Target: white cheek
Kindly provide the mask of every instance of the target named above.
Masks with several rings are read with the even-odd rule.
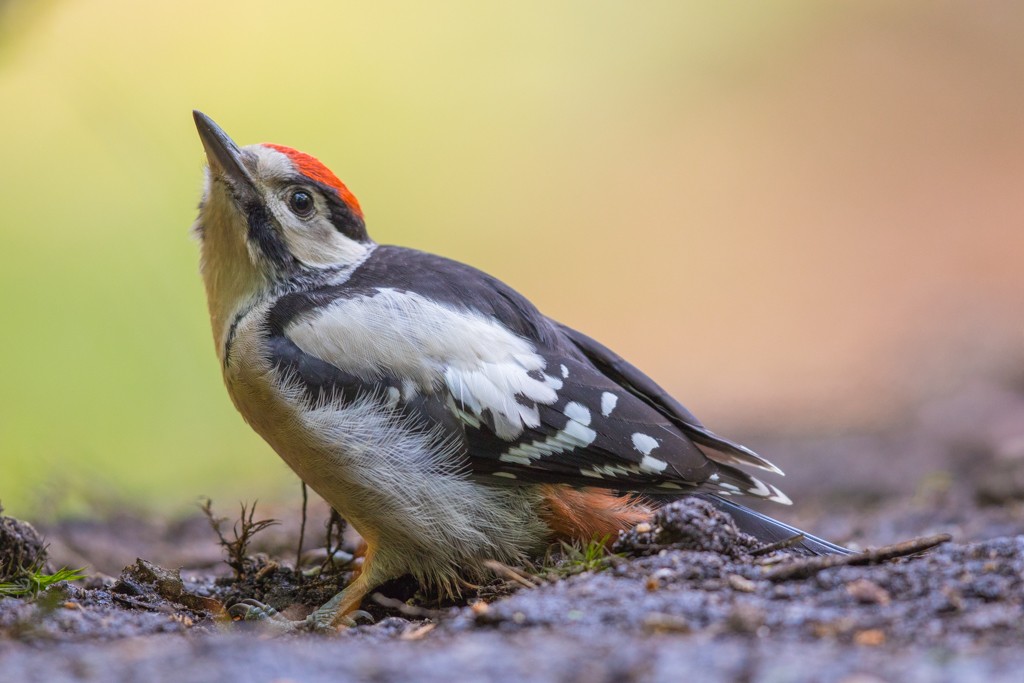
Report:
[[[293,214],[281,199],[275,198],[269,202],[272,211],[281,227],[284,240],[290,253],[305,265],[313,267],[326,267],[336,265],[348,265],[362,260],[371,246],[366,243],[361,243],[344,236],[334,228],[332,224],[320,215],[306,221],[300,219]],[[322,213],[323,209],[318,203],[318,211]]]

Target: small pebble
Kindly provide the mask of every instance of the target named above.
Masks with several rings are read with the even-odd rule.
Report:
[[[855,634],[853,639],[855,644],[866,646],[878,646],[883,645],[886,641],[885,633],[879,629],[869,629],[860,631]]]
[[[751,593],[755,591],[757,583],[738,574],[728,574],[728,583],[732,589],[740,592]]]

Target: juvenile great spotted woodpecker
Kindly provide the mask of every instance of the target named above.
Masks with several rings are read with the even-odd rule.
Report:
[[[201,245],[201,267],[215,342],[226,387],[238,411],[300,477],[352,524],[368,544],[360,575],[304,621],[292,622],[254,600],[234,606],[236,616],[270,621],[282,629],[328,629],[348,623],[366,593],[387,580],[408,574],[441,591],[456,593],[461,582],[483,577],[488,559],[515,564],[558,538],[588,540],[613,535],[646,518],[657,501],[699,494],[733,516],[740,528],[770,543],[803,533],[723,498],[747,494],[789,504],[783,492],[742,469],[782,472],[752,451],[715,434],[645,374],[592,338],[544,316],[524,297],[500,281],[469,266],[415,250],[377,244],[368,236],[361,207],[349,189],[316,158],[287,147],[264,143],[240,148],[207,115],[193,114],[210,165],[195,230]],[[797,546],[809,554],[846,552],[828,542],[806,534]]]

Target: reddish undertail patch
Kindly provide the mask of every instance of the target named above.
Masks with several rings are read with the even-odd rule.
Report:
[[[351,210],[361,218],[363,214],[358,200],[337,176],[321,162],[313,156],[285,146],[269,143],[263,143],[264,147],[270,148],[288,156],[299,172],[312,180],[329,186],[336,190],[339,196]]]
[[[603,489],[576,489],[562,485],[546,485],[543,487],[545,503],[540,515],[559,539],[587,543],[597,539],[607,538],[607,543],[611,544],[616,540],[619,531],[628,529],[650,518],[652,511],[635,496],[620,496]]]

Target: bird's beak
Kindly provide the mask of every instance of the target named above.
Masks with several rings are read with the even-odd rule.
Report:
[[[197,129],[205,150],[210,168],[213,173],[222,175],[229,183],[237,194],[256,194],[256,185],[251,175],[242,162],[240,149],[232,139],[210,118],[198,110],[194,110],[193,114]]]

